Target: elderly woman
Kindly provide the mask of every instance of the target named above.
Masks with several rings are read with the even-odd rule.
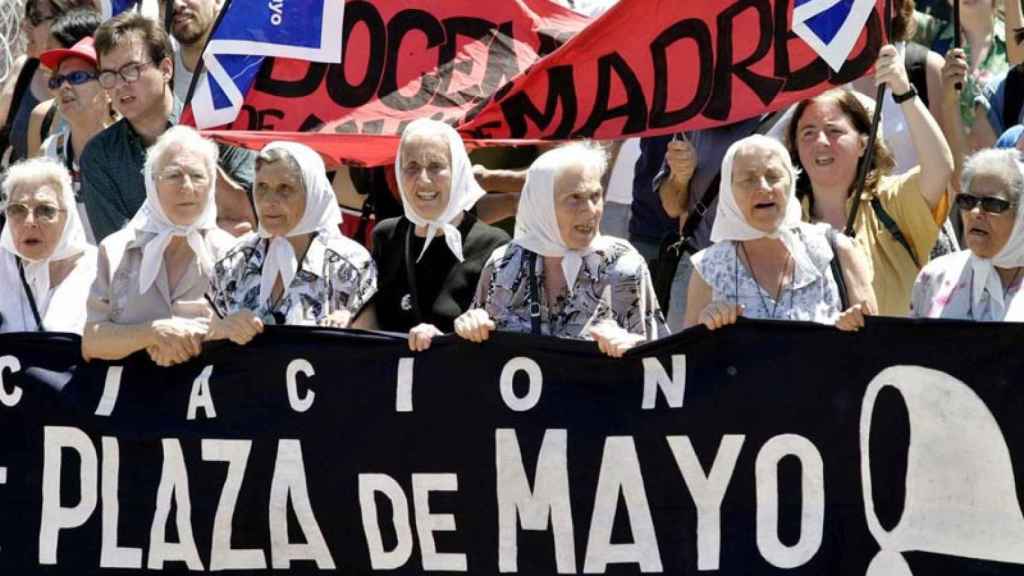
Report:
[[[267,324],[346,327],[376,290],[376,268],[367,250],[340,233],[342,216],[320,155],[305,145],[288,142],[272,142],[264,147],[256,159],[254,194],[260,232],[242,240],[216,266],[215,305],[226,314],[250,309]]]
[[[396,174],[405,216],[381,221],[374,230],[372,255],[380,273],[379,290],[356,324],[362,328],[409,332],[409,349],[416,351],[427,349],[433,336],[453,330],[455,318],[469,308],[484,264],[493,251],[509,241],[508,235],[502,230],[479,221],[469,210],[485,193],[476,182],[468,155],[457,132],[446,123],[428,119],[420,119],[413,122],[404,130],[396,163]]]
[[[834,90],[804,101],[797,106],[787,131],[789,149],[794,162],[803,172],[798,181],[798,193],[806,202],[805,220],[829,223],[835,230],[844,230],[850,210],[857,210],[854,228],[856,239],[866,248],[873,271],[873,284],[880,314],[902,316],[908,315],[910,290],[921,265],[926,263],[948,213],[949,201],[946,190],[953,168],[952,155],[939,127],[912,90],[904,68],[891,45],[880,50],[875,73],[876,82],[888,84],[900,106],[920,161],[920,167],[898,176],[887,176],[894,163],[881,139],[877,140],[864,190],[859,198],[854,198],[858,172],[867,144],[872,118],[855,94],[844,90]]]
[[[68,125],[44,141],[42,147],[43,153],[65,165],[71,173],[76,198],[81,188],[77,158],[90,140],[114,121],[110,98],[98,83],[97,60],[92,37],[87,37],[68,49],[51,50],[43,53],[40,58],[44,66],[53,71],[49,81],[50,90],[55,94],[54,102]],[[84,201],[80,199],[76,205],[84,224],[86,235],[90,242],[95,242],[93,231],[88,222]]]
[[[1024,297],[1020,297],[1024,264],[1024,212],[1020,205],[1024,181],[1024,168],[1017,150],[990,150],[979,151],[966,162],[962,179],[962,191],[955,200],[962,216],[965,240],[969,249],[939,258],[925,266],[914,285],[912,296],[912,317],[963,319],[982,321],[1024,321]]]
[[[456,334],[475,342],[485,341],[494,329],[580,339],[594,339],[604,353],[617,357],[636,344],[667,334],[644,258],[626,241],[601,235],[598,226],[603,212],[602,176],[608,165],[605,152],[589,144],[575,143],[543,153],[529,169],[520,200],[513,242],[494,251],[483,269],[471,309],[455,320]]]
[[[215,261],[234,243],[231,236],[217,228],[214,185],[218,147],[189,127],[179,126],[167,130],[147,152],[144,168],[146,201],[125,228],[105,238],[99,247],[98,270],[88,301],[88,321],[82,343],[84,358],[118,359],[144,349],[160,366],[181,363],[199,354],[204,340],[229,339],[242,345],[262,330],[262,323],[250,313],[244,312],[223,319],[215,318],[207,300]]]
[[[786,148],[774,138],[755,135],[736,141],[727,151],[723,161],[719,201],[711,236],[714,244],[691,257],[696,273],[691,278],[687,297],[686,326],[702,323],[712,330],[734,322],[739,315],[751,318],[801,320],[835,324],[841,329],[854,330],[863,325],[863,313],[874,314],[876,306],[866,260],[850,239],[835,232],[827,226],[802,223],[795,191],[796,173]]]
[[[8,199],[5,208],[7,223],[0,235],[0,277],[5,288],[0,292],[0,332],[43,331],[82,333],[85,323],[85,301],[96,271],[96,250],[88,244],[76,210],[70,177],[65,169],[54,161],[34,159],[15,164],[8,170],[3,185],[3,194]]]

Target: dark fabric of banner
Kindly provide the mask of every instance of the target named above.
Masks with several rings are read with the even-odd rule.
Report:
[[[747,322],[712,333],[699,328],[646,346],[619,360],[602,357],[594,344],[498,333],[482,346],[442,336],[427,353],[410,354],[403,336],[273,327],[247,347],[214,346],[190,364],[163,370],[138,357],[116,364],[80,362],[77,339],[66,335],[0,335],[0,565],[4,574],[129,574],[227,570],[231,573],[469,574],[648,573],[697,574],[1020,574],[1024,525],[1018,484],[1024,453],[1022,326],[877,320],[853,336],[819,325]]]

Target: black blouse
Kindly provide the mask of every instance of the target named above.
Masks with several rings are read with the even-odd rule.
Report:
[[[378,268],[378,291],[373,300],[380,329],[390,331],[405,332],[421,322],[432,323],[444,332],[452,332],[455,318],[468,309],[474,295],[482,268],[494,250],[510,241],[509,236],[502,230],[479,221],[472,214],[466,213],[458,228],[462,236],[464,261],[460,263],[451,252],[441,234],[434,238],[423,257],[415,265],[416,297],[420,310],[419,319],[414,309],[414,299],[410,293],[405,254],[406,236],[410,235],[410,254],[414,260],[418,258],[425,240],[411,232],[413,224],[402,216],[381,221],[374,229],[372,254]]]

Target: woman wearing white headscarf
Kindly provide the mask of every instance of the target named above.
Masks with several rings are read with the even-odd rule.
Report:
[[[262,324],[252,314],[239,314],[223,319],[214,319],[207,295],[215,261],[233,244],[234,238],[217,228],[214,189],[216,174],[217,146],[190,128],[178,125],[166,131],[147,152],[144,173],[146,200],[126,227],[104,239],[99,249],[97,274],[88,299],[88,320],[82,343],[84,358],[120,359],[144,348],[159,365],[177,364],[198,355],[204,340],[229,339],[243,345],[262,329]]]
[[[843,330],[856,330],[863,326],[864,315],[877,312],[867,260],[848,237],[832,232],[828,226],[801,223],[801,206],[796,198],[796,173],[787,150],[778,140],[756,134],[733,143],[723,159],[718,207],[711,235],[714,245],[692,256],[695,272],[689,284],[685,325],[704,324],[711,329],[734,323],[738,316],[763,319],[802,320],[833,324]]]
[[[254,197],[259,224],[258,234],[244,238],[217,264],[214,303],[225,314],[249,309],[267,324],[346,327],[376,290],[376,268],[367,250],[340,233],[342,217],[322,159],[315,151],[302,144],[280,141],[267,144],[258,155],[255,166]]]
[[[14,164],[8,171],[3,183],[3,196],[7,198],[6,208],[7,223],[0,235],[0,278],[4,287],[0,292],[0,332],[44,331],[82,333],[85,322],[85,301],[96,271],[96,249],[88,244],[77,210],[70,176],[65,168],[53,160],[35,159]]]
[[[433,336],[453,331],[455,318],[469,308],[484,264],[493,251],[511,240],[504,231],[479,221],[469,210],[486,193],[476,182],[468,155],[459,134],[448,124],[430,119],[419,119],[409,124],[403,132],[395,165],[396,176],[405,216],[382,220],[374,229],[373,254],[379,272],[378,292],[357,322],[358,327],[409,333],[410,350],[417,351],[428,348]]]
[[[965,163],[962,179],[962,191],[955,199],[963,220],[964,236],[968,249],[935,259],[925,266],[916,279],[912,292],[911,314],[915,317],[960,319],[982,321],[1024,321],[1024,297],[1020,297],[1024,267],[1024,212],[1020,205],[1024,181],[1024,168],[1018,151],[989,149],[978,152]]]
[[[597,341],[602,351],[616,357],[637,343],[667,334],[644,258],[626,241],[600,234],[598,227],[603,209],[602,176],[608,164],[605,152],[589,144],[575,143],[543,153],[529,169],[519,205],[513,242],[495,251],[484,267],[471,310],[456,319],[455,330],[461,336],[477,343],[488,338],[492,329]]]

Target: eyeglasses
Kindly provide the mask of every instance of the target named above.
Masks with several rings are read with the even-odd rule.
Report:
[[[961,193],[956,198],[956,203],[959,209],[968,212],[972,211],[975,207],[980,205],[982,211],[991,214],[1001,214],[1007,211],[1011,207],[1017,204],[1001,198],[993,197],[980,197],[968,194]]]
[[[55,222],[58,218],[60,213],[66,211],[50,204],[40,204],[30,208],[29,206],[22,204],[15,203],[6,205],[5,212],[9,220],[19,222],[26,220],[30,211],[36,221],[50,223]]]
[[[63,75],[58,74],[50,77],[48,81],[48,86],[50,90],[55,91],[60,89],[65,82],[73,86],[77,86],[97,79],[98,75],[94,72],[79,70]]]
[[[143,68],[153,63],[151,60],[146,62],[134,63],[134,62],[126,64],[117,70],[103,70],[99,73],[98,78],[100,85],[105,89],[111,89],[117,86],[118,76],[126,83],[133,83],[139,79]]]
[[[209,181],[209,177],[205,173],[194,171],[186,171],[179,168],[168,168],[158,174],[157,179],[163,182],[177,186],[183,186],[187,177],[195,187],[203,187],[207,185]]]

